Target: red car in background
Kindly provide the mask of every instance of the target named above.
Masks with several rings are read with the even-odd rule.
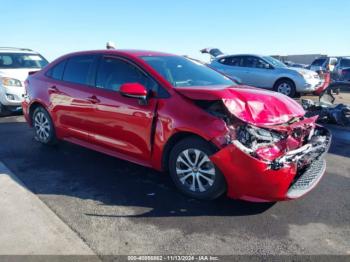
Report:
[[[74,53],[61,57],[39,72],[30,75],[26,82],[26,98],[22,105],[27,122],[34,127],[36,140],[49,146],[59,140],[64,140],[145,166],[169,172],[177,188],[188,196],[200,199],[214,199],[226,192],[229,197],[253,201],[277,201],[297,198],[309,192],[319,181],[324,174],[326,165],[323,156],[327,151],[331,140],[329,131],[315,123],[316,118],[304,118],[305,112],[297,102],[281,94],[243,86],[237,86],[230,79],[203,65],[180,56],[156,52],[128,50],[103,50]]]

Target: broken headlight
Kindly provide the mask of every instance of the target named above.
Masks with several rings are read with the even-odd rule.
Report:
[[[285,137],[281,134],[274,131],[269,130],[257,127],[250,125],[245,125],[238,128],[236,136],[238,141],[246,147],[252,150],[256,150],[261,147],[273,144],[279,141]]]

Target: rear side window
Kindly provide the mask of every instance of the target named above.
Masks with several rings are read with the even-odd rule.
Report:
[[[96,87],[115,91],[119,91],[121,85],[125,83],[139,83],[145,86],[147,89],[156,91],[158,85],[154,80],[147,76],[140,70],[135,66],[124,60],[115,58],[110,58],[106,57],[101,60],[98,70],[96,80]]]
[[[96,57],[93,55],[84,55],[82,56],[77,56],[69,58],[65,67],[63,78],[64,81],[75,83],[86,85],[90,85],[90,79],[93,73],[93,67],[95,60]]]
[[[341,59],[340,64],[341,67],[350,67],[350,59]]]
[[[219,63],[232,66],[241,66],[241,57],[235,56],[233,57],[227,57],[219,59]]]
[[[252,56],[248,56],[243,59],[243,65],[244,67],[257,68],[265,68],[269,65],[266,62],[261,59],[257,57]]]
[[[66,60],[65,60],[63,61],[62,61],[53,67],[48,71],[47,76],[56,80],[62,80],[62,78],[64,70],[66,64]]]

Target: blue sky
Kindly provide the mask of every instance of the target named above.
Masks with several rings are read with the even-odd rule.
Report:
[[[247,0],[243,1],[227,0],[216,1],[194,0],[178,0],[174,1],[158,0],[56,0],[26,0],[0,0],[0,11],[1,23],[0,46],[28,47],[40,52],[50,60],[66,53],[78,50],[99,49],[103,48],[108,40],[114,41],[118,48],[144,49],[170,52],[177,54],[185,54],[205,60],[207,58],[199,53],[199,49],[206,47],[218,47],[228,53],[290,54],[319,53],[334,55],[350,55],[350,1],[346,0],[321,1],[293,0]]]

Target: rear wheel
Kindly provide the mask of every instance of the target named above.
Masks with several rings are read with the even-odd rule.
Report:
[[[224,193],[226,189],[226,185],[224,177],[214,164],[209,158],[209,157],[216,152],[210,144],[203,140],[195,137],[191,137],[183,140],[176,144],[170,153],[169,164],[169,172],[175,184],[180,191],[189,196],[198,199],[215,199]]]
[[[51,118],[49,114],[43,107],[39,106],[35,110],[32,117],[32,121],[34,129],[35,134],[35,139],[41,143],[47,145],[52,145],[56,143],[57,141],[54,126]]]
[[[280,79],[282,80],[278,80],[275,85],[274,88],[275,91],[283,94],[293,98],[295,96],[296,92],[296,88],[294,82],[288,79]]]

